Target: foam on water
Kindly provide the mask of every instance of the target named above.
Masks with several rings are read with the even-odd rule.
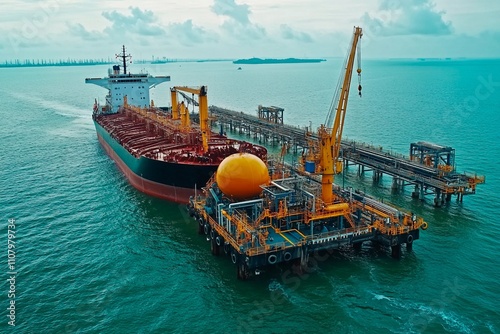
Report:
[[[393,299],[391,298],[383,295],[375,294],[374,293],[374,298],[377,300],[387,300],[391,301]]]
[[[47,110],[52,111],[57,114],[61,116],[72,118],[79,118],[88,120],[89,116],[90,108],[89,110],[55,100],[49,100],[42,97],[31,94],[29,94],[11,91],[7,91],[6,93],[15,99],[20,100],[34,104],[36,106],[42,107]]]

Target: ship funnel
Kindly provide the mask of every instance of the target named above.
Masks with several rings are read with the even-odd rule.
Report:
[[[113,74],[115,75],[119,75],[120,73],[120,66],[118,65],[114,65],[113,68]]]

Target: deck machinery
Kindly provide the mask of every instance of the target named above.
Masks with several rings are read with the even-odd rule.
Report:
[[[406,245],[408,251],[412,249],[413,241],[419,239],[419,228],[426,229],[427,225],[422,218],[401,211],[356,191],[334,187],[335,201],[327,206],[321,198],[321,186],[316,178],[298,174],[294,169],[283,171],[285,177],[272,180],[269,185],[262,185],[262,196],[244,201],[231,201],[218,188],[214,177],[203,190],[203,194],[192,199],[190,203],[190,212],[198,221],[198,230],[200,234],[206,234],[211,246],[211,250],[214,255],[227,254],[238,268],[238,278],[245,279],[257,270],[266,266],[285,262],[300,261],[301,268],[306,266],[310,254],[318,251],[337,249],[346,246],[360,247],[363,242],[372,241],[392,248],[392,257],[400,257],[402,243]],[[269,166],[273,166],[273,161],[268,161]]]
[[[188,208],[199,224],[198,233],[207,235],[213,255],[227,254],[236,266],[239,279],[244,279],[266,266],[289,262],[296,262],[305,269],[310,255],[318,251],[338,249],[345,246],[360,247],[363,242],[369,241],[392,247],[392,257],[398,258],[401,253],[401,246],[405,243],[408,250],[412,249],[413,241],[419,238],[419,228],[426,229],[428,224],[412,213],[408,214],[356,191],[342,189],[332,184],[339,165],[338,157],[355,55],[362,32],[361,28],[355,27],[351,46],[344,65],[345,71],[341,76],[333,102],[325,123],[318,130],[318,138],[298,168],[284,163],[281,159],[275,161],[268,158],[267,167],[271,181],[261,186],[262,190],[258,196],[236,200],[220,191],[215,174],[203,189],[202,193],[190,199]],[[361,73],[358,50],[358,78]],[[358,86],[361,95],[361,82]]]

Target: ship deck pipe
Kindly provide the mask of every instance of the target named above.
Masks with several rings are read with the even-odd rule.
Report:
[[[274,181],[271,181],[271,184],[275,186],[284,191],[290,191],[290,189],[286,188],[285,187],[278,184]]]
[[[314,195],[311,193],[307,191],[302,189],[302,192],[307,196],[311,197],[313,201],[313,203],[312,212],[315,213],[315,195]]]
[[[365,203],[370,205],[387,213],[391,213],[395,216],[399,216],[400,212],[400,211],[393,208],[385,204],[381,203],[369,198],[365,197],[364,200],[366,201]]]
[[[219,225],[223,226],[223,215],[221,214],[221,210],[222,210],[224,205],[225,204],[221,203],[217,205],[217,216]]]
[[[323,209],[326,211],[332,211],[345,210],[349,210],[349,204],[347,203],[339,203],[335,204],[328,205]]]
[[[339,204],[334,204],[326,206],[324,209],[326,211],[333,211],[348,210],[349,208],[349,204],[347,203],[337,203]],[[309,219],[309,223],[313,224],[315,220],[323,220],[326,218],[323,216],[320,217]],[[343,217],[343,215],[338,215],[340,216],[332,216],[335,217]]]
[[[240,202],[229,204],[229,210],[243,207],[248,206],[255,204],[262,204],[264,200],[260,199],[255,199],[257,200],[251,200]]]
[[[216,202],[217,203],[215,204],[220,203],[220,199],[219,198],[213,189],[214,188],[210,188],[209,190]]]
[[[295,177],[282,178],[282,179],[271,181],[274,182],[278,182],[282,183],[280,182],[293,181],[299,181],[299,180],[304,178],[300,177],[297,177],[293,176]],[[288,165],[287,163],[286,165]]]
[[[351,202],[353,198],[359,201],[374,207],[386,213],[392,214],[393,215],[397,217],[402,213],[400,211],[386,204],[377,201],[367,196],[362,195],[358,194],[354,194],[350,188],[348,194]],[[343,195],[347,194],[347,192],[343,190]]]

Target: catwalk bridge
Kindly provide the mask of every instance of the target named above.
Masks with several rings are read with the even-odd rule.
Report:
[[[413,186],[412,196],[422,200],[428,195],[434,196],[434,204],[439,207],[450,200],[454,194],[461,203],[464,195],[475,194],[477,185],[485,182],[485,177],[470,173],[460,173],[455,170],[455,149],[448,147],[426,142],[411,143],[409,156],[405,156],[386,151],[379,147],[360,142],[343,140],[341,147],[344,168],[350,165],[357,165],[359,175],[371,170],[374,181],[378,181],[384,173],[393,177],[392,190],[399,190],[407,186]],[[275,146],[287,143],[287,151],[291,150],[296,154],[308,147],[311,139],[317,139],[311,128],[287,125],[283,123],[283,108],[258,106],[257,116],[212,106],[209,108],[211,119],[220,125],[221,131],[246,135],[264,144]]]

